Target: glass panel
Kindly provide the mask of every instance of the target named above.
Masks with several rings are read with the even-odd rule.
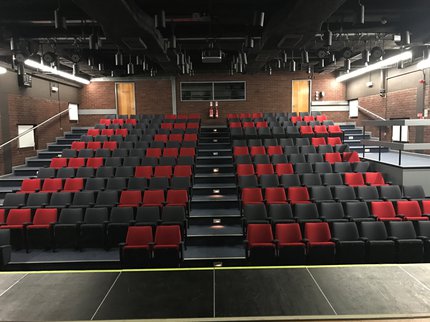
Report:
[[[245,98],[245,83],[243,82],[230,82],[226,83],[214,83],[214,99],[217,100],[244,100]]]
[[[181,83],[182,96],[182,100],[185,101],[198,101],[203,100],[207,101],[212,100],[212,83],[208,82],[209,83]]]

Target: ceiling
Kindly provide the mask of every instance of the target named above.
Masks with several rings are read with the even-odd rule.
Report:
[[[320,0],[316,1],[302,0],[183,0],[179,1],[153,0],[16,0],[0,2],[0,60],[12,64],[13,57],[20,59],[30,57],[37,60],[45,53],[55,53],[56,63],[63,69],[70,69],[78,58],[79,73],[88,77],[128,75],[127,64],[132,62],[135,75],[173,75],[185,73],[197,74],[210,72],[233,73],[239,72],[254,73],[265,70],[290,69],[292,59],[296,62],[297,69],[311,70],[315,72],[329,72],[343,68],[345,57],[349,57],[353,67],[363,65],[362,50],[381,47],[386,55],[410,46],[422,53],[422,46],[430,41],[430,21],[426,18],[430,8],[430,0]],[[222,52],[222,63],[202,63],[202,51],[210,48]],[[115,62],[115,55],[123,57],[123,64],[118,66]],[[328,30],[332,31],[332,44],[328,43]],[[394,35],[402,35],[402,40],[394,42]],[[407,30],[410,32],[410,42],[405,42]],[[54,14],[57,9],[57,29]],[[11,37],[13,41],[13,50],[11,50]]]

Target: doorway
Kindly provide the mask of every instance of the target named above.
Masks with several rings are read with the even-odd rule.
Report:
[[[121,82],[115,84],[116,101],[117,109],[117,114],[122,115],[128,115],[128,116],[136,114],[135,93],[135,84],[132,82]]]
[[[306,80],[292,80],[292,112],[296,112],[298,114],[301,112],[309,112],[310,98],[310,80],[304,79]]]

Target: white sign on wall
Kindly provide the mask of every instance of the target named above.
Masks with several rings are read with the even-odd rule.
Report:
[[[22,136],[18,139],[18,147],[20,148],[35,147],[34,130],[31,130],[26,134]],[[24,132],[33,128],[33,125],[18,125],[18,135],[22,134]]]
[[[350,118],[354,118],[358,117],[358,100],[350,100],[349,103],[349,116]]]
[[[69,120],[72,121],[79,121],[78,110],[78,104],[70,103],[68,104],[69,112]]]

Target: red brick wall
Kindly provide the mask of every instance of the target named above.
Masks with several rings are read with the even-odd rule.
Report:
[[[80,108],[89,109],[111,109],[115,108],[115,82],[91,82],[90,84],[83,87],[80,92]]]

